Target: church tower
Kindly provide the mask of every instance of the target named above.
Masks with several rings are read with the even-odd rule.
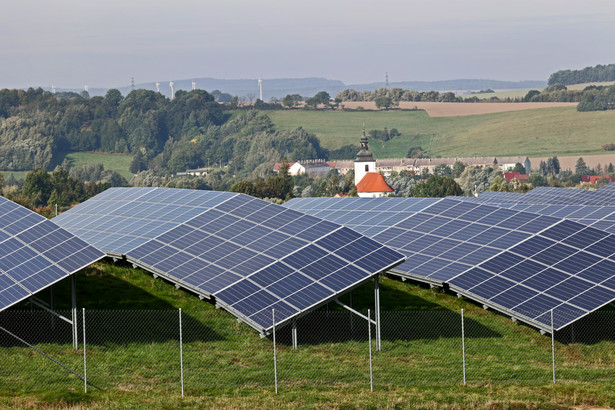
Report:
[[[355,179],[355,186],[362,180],[366,173],[371,172],[376,172],[376,162],[373,157],[368,147],[368,140],[365,134],[365,130],[363,130],[362,136],[360,140],[360,150],[358,153],[354,163]]]

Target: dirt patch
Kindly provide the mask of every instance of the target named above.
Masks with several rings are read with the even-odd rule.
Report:
[[[615,166],[615,153],[612,154],[586,155],[562,156],[558,156],[561,170],[570,170],[575,171],[576,163],[579,157],[582,157],[587,166],[594,169],[599,163],[603,169],[607,168],[609,163],[613,163]],[[532,169],[535,170],[539,168],[540,161],[544,161],[546,162],[549,157],[536,157],[534,158],[530,158]]]
[[[561,107],[576,106],[576,103],[542,102],[527,103],[523,102],[517,103],[457,103],[435,102],[399,102],[399,108],[404,109],[421,109],[426,111],[430,117],[463,116],[525,110],[544,108]],[[377,110],[375,102],[370,101],[366,102],[342,102],[343,108],[354,109],[361,107],[367,110]]]

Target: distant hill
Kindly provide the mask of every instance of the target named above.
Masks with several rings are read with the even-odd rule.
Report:
[[[488,89],[503,90],[541,88],[546,87],[546,81],[521,81],[517,82],[482,79],[457,79],[455,80],[429,81],[415,81],[393,82],[389,84],[389,88],[399,88],[416,91],[476,91]],[[386,86],[384,82],[378,83],[349,85],[345,88],[351,88],[360,91],[372,90]]]
[[[384,82],[365,84],[346,84],[341,81],[315,77],[313,78],[295,78],[263,79],[263,100],[268,101],[272,98],[280,99],[289,94],[298,94],[305,97],[310,97],[321,91],[326,91],[333,97],[340,91],[351,88],[359,91],[372,90],[386,86]],[[389,83],[390,88],[396,87],[416,91],[453,91],[460,92],[472,90],[476,91],[490,88],[496,90],[543,88],[547,85],[545,81],[521,81],[517,82],[479,79],[458,79],[456,80],[432,81],[410,81]],[[257,79],[237,79],[193,78],[192,79],[174,80],[174,90],[192,90],[192,81],[196,82],[196,87],[210,92],[216,90],[236,96],[245,97],[251,94],[256,98],[259,94]],[[169,80],[160,81],[160,92],[169,98],[171,94]],[[89,88],[89,96],[102,96],[108,90],[104,88]],[[135,84],[135,87],[155,91],[157,86],[154,82]],[[131,90],[131,86],[114,86],[126,96]],[[83,89],[63,89],[57,88],[58,93],[68,91],[80,93]]]

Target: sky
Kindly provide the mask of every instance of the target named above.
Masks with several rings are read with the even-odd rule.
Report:
[[[382,82],[387,72],[391,81],[430,81],[465,78],[507,80],[545,80],[556,70],[615,63],[615,0],[465,0],[314,0],[304,1],[282,0],[169,0],[21,0],[5,2],[0,13],[0,88],[50,87],[67,88],[95,87],[108,88],[130,85],[132,76],[139,83],[206,77],[232,79],[325,77],[351,84]]]

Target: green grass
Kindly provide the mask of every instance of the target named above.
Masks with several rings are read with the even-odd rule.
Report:
[[[299,350],[291,349],[288,328],[278,330],[278,357],[279,395],[274,395],[272,343],[227,313],[215,310],[212,305],[138,269],[99,262],[80,273],[77,279],[78,305],[86,308],[87,318],[89,394],[83,393],[83,382],[32,350],[16,343],[0,348],[3,370],[0,374],[0,407],[55,408],[59,407],[124,408],[230,407],[241,408],[308,407],[329,408],[350,407],[487,408],[601,406],[615,406],[615,359],[613,342],[556,344],[558,384],[551,385],[550,337],[446,293],[386,278],[381,279],[382,310],[398,312],[383,313],[383,351],[374,354],[374,393],[369,392],[369,369],[365,322],[355,317],[352,331],[347,313],[337,307],[329,313],[323,311],[299,320]],[[58,323],[55,331],[67,330],[64,343],[49,339],[49,317],[46,313],[32,314],[26,311],[18,322],[42,339],[36,346],[79,372],[83,369],[82,350],[71,350],[69,326]],[[179,371],[178,307],[183,309],[184,367],[186,397],[180,397]],[[354,291],[354,306],[360,310],[372,308],[373,284],[367,284]],[[460,321],[460,308],[465,310],[466,335],[467,387],[462,384]],[[56,307],[66,309],[70,302],[70,282],[64,281],[55,286]]]
[[[591,112],[579,112],[573,107],[559,107],[490,114],[453,117],[430,117],[423,111],[305,111],[299,110],[273,111],[268,114],[279,129],[293,129],[300,126],[317,136],[325,148],[335,149],[348,144],[358,145],[363,123],[367,129],[397,128],[402,135],[386,143],[376,140],[370,140],[370,147],[376,158],[396,158],[405,157],[410,147],[421,146],[431,157],[480,156],[518,156],[586,155],[604,153],[600,145],[615,141],[612,131],[615,127],[615,111]]]
[[[14,174],[13,175],[16,180],[25,180],[25,178],[27,174],[29,171],[0,171],[4,176],[5,180],[10,174]]]
[[[493,93],[470,94],[466,94],[462,95],[463,99],[467,99],[475,96],[480,99],[489,99],[492,97],[497,97],[501,99],[512,98],[523,98],[527,93],[531,89],[517,89],[513,90],[498,91]],[[614,82],[595,82],[579,84],[568,85],[566,89],[573,90],[582,90],[588,86],[592,85],[601,86],[609,86],[614,84]],[[538,91],[542,91],[544,88],[537,88]]]
[[[65,158],[67,159],[71,167],[78,167],[89,164],[102,163],[105,169],[115,171],[121,174],[128,181],[132,178],[132,174],[129,170],[133,156],[124,154],[114,154],[95,152],[74,152],[72,153],[66,154]],[[59,160],[60,164],[64,159],[63,158]]]

